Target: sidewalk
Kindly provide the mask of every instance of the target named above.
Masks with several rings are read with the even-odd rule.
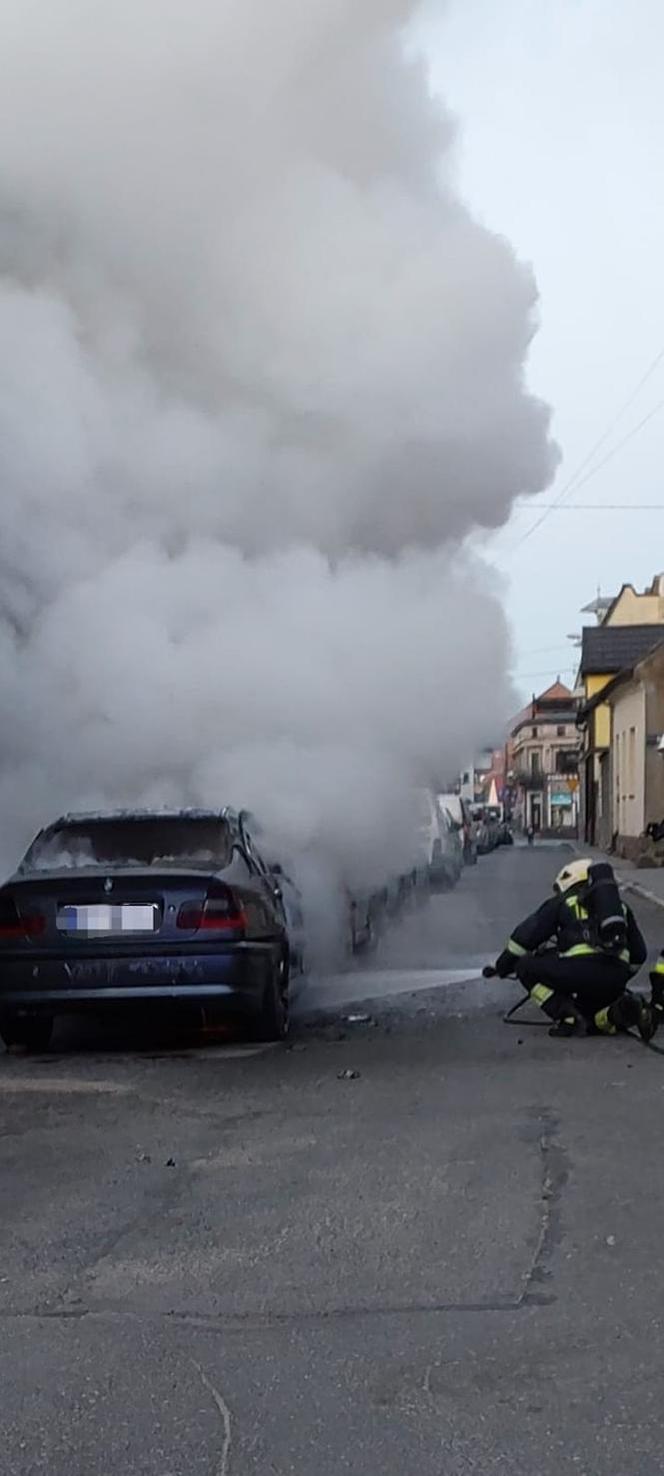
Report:
[[[592,856],[595,860],[609,861],[613,866],[620,885],[623,889],[659,906],[664,908],[664,868],[642,869],[636,867],[634,863],[626,859],[615,857],[597,848],[590,847],[581,842],[574,842],[574,846],[578,853],[585,856]]]

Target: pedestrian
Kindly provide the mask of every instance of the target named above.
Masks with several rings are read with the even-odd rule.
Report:
[[[529,846],[533,846],[535,833],[534,828],[532,824],[530,824],[527,829],[527,841]]]
[[[606,862],[597,864],[586,858],[569,862],[556,877],[552,896],[543,902],[540,908],[517,926],[492,970],[485,970],[485,975],[516,976],[532,999],[554,1023],[549,1033],[553,1036],[593,1033],[613,1034],[635,1026],[644,1040],[652,1039],[660,1019],[654,1006],[626,987],[647,957],[647,947],[630,908],[621,899],[612,869]],[[662,970],[662,1013],[664,1019],[664,958]]]

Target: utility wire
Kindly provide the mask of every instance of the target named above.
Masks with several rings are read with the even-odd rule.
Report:
[[[545,671],[527,672],[518,671],[512,674],[516,679],[523,680],[548,677],[551,676],[561,676],[561,668],[553,668]],[[563,665],[562,670],[563,673],[574,673],[576,668]]]
[[[579,480],[575,484],[574,490],[578,490],[593,477],[619,453],[621,449],[633,439],[664,407],[664,398],[662,398],[655,405],[612,449]]]
[[[535,648],[521,652],[521,656],[529,658],[535,656],[543,654],[560,653],[565,653],[569,654],[570,647],[568,643],[559,644],[544,648]]]
[[[597,453],[607,442],[648,381],[664,359],[664,347],[655,357],[624,404],[620,408],[606,429],[598,439],[555,498],[552,504],[543,509],[542,515],[522,536],[508,552],[515,553],[542,525],[551,511],[567,498],[570,493],[579,487],[606,464],[664,405],[664,399],[635,427],[623,439],[597,466],[588,471],[586,477],[582,475],[593,461]]]
[[[664,512],[664,504],[600,503],[565,503],[564,505],[552,504],[539,504],[539,508],[549,511],[567,512],[583,510],[588,511],[650,511]],[[518,512],[529,512],[533,510],[523,506],[514,511]]]

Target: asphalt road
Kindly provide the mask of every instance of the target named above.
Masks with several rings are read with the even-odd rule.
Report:
[[[545,892],[561,854],[544,850],[501,852],[465,874],[458,891],[409,916],[364,971],[310,983],[301,996],[291,1049],[136,1051],[125,1041],[105,1050],[100,1035],[67,1039],[68,1048],[37,1059],[0,1058],[0,1146],[3,1198],[0,1274],[0,1471],[17,1476],[317,1476],[467,1476],[660,1476],[664,1463],[664,1305],[659,1286],[664,1180],[661,1169],[664,1059],[629,1040],[550,1041],[545,1030],[503,1026],[501,1012],[516,986],[459,982],[499,948],[510,924]],[[654,952],[664,939],[664,910],[637,908]],[[365,998],[370,1022],[348,1023]]]

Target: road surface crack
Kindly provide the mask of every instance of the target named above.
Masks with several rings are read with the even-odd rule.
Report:
[[[521,1293],[518,1299],[518,1306],[535,1305],[552,1299],[537,1292],[536,1288],[547,1282],[551,1276],[550,1263],[555,1250],[562,1238],[562,1225],[560,1207],[562,1191],[568,1179],[568,1170],[565,1152],[559,1141],[559,1120],[546,1108],[537,1114],[541,1167],[540,1217],[536,1244],[531,1262],[525,1274]]]
[[[221,1418],[223,1433],[222,1447],[217,1468],[217,1476],[228,1476],[232,1442],[232,1421],[230,1411],[222,1394],[213,1384],[199,1363],[192,1359],[192,1365],[196,1370],[204,1386],[208,1391]]]

